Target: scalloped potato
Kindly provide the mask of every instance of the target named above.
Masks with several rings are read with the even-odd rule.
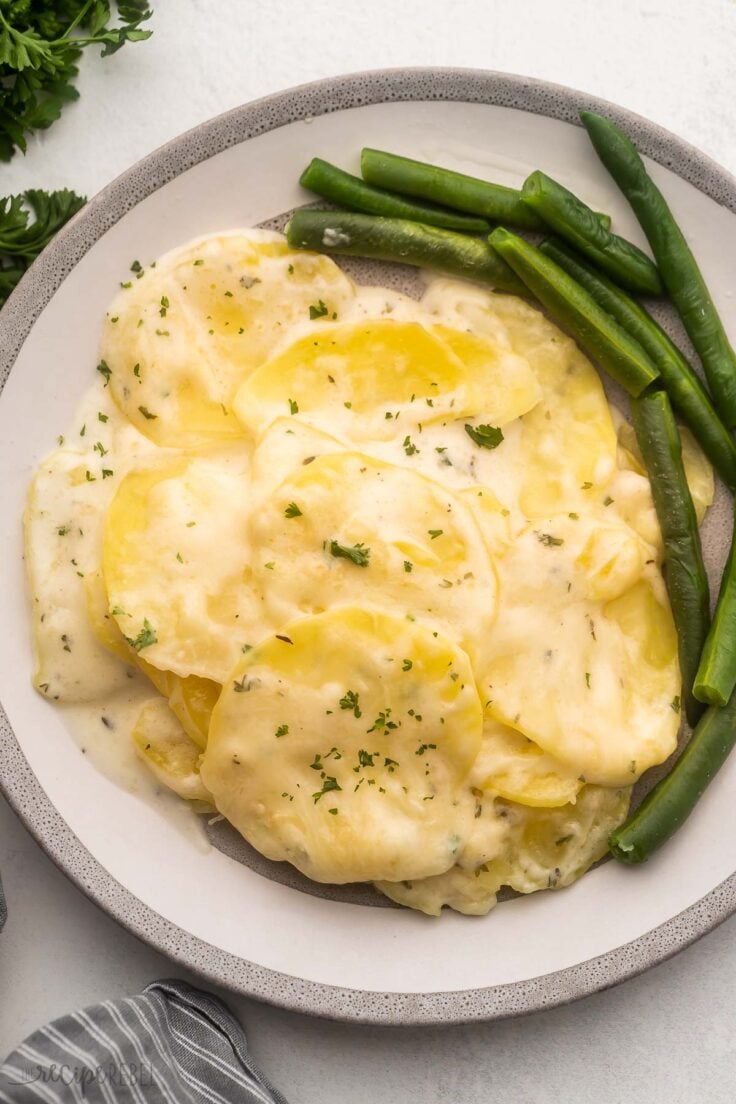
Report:
[[[238,229],[198,239],[126,278],[104,321],[99,372],[66,439],[41,465],[30,488],[25,524],[38,690],[62,704],[127,702],[125,737],[154,779],[199,810],[213,807],[264,855],[326,883],[373,882],[391,900],[436,916],[445,907],[476,916],[490,911],[502,886],[522,894],[569,885],[604,854],[608,835],[626,816],[631,786],[643,772],[672,754],[680,720],[677,642],[661,571],[661,537],[630,427],[607,401],[598,374],[573,343],[528,303],[453,280],[431,279],[419,301],[385,288],[356,286],[329,258],[290,251],[280,234]],[[713,497],[713,471],[686,433],[683,454],[701,519]]]

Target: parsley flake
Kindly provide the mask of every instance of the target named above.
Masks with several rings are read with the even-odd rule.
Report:
[[[341,791],[342,788],[335,777],[327,776],[323,781],[322,789],[312,794],[313,799],[315,804],[319,801],[324,794],[334,791]]]
[[[309,316],[310,320],[315,320],[321,317],[327,316],[329,312],[328,308],[321,298],[317,304],[309,305]]]
[[[504,439],[502,429],[486,424],[479,425],[474,427],[469,424],[464,424],[465,431],[474,443],[481,448],[494,449],[499,446]]]
[[[129,645],[137,652],[149,647],[157,642],[157,637],[155,629],[147,619],[144,619],[142,628],[135,638],[125,637]]]
[[[150,420],[154,420],[158,418],[158,416],[152,413],[144,406],[139,406],[138,409],[145,419]]]
[[[535,533],[540,543],[548,547],[554,547],[564,545],[564,540],[547,533],[535,531]]]
[[[285,509],[284,513],[285,517],[290,519],[303,516],[303,512],[295,502],[290,502]]]
[[[329,542],[329,550],[331,555],[336,558],[345,558],[350,560],[357,566],[363,567],[368,566],[370,555],[370,549],[361,543],[350,546],[343,545],[334,539]]]
[[[359,706],[359,693],[352,690],[347,690],[344,696],[339,701],[339,705],[342,710],[352,710],[356,718],[362,717],[362,712]]]

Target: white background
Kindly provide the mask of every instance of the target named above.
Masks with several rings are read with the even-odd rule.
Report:
[[[78,85],[83,97],[26,155],[0,170],[0,194],[28,187],[69,186],[90,195],[154,147],[212,115],[243,102],[307,80],[365,68],[430,64],[497,69],[560,82],[610,99],[664,124],[736,172],[736,75],[736,3],[732,0],[473,0],[341,0],[175,0],[155,0],[154,38],[103,62],[87,56]],[[706,1104],[736,1100],[736,919],[674,960],[619,988],[565,1008],[502,1024],[440,1029],[381,1029],[329,1024],[228,997],[246,1029],[254,1054],[292,1104],[362,1104],[375,1098],[391,1104],[480,1104],[496,1098],[512,1104],[562,1102]],[[11,914],[0,940],[0,1056],[43,1021],[79,1005],[131,993],[153,978],[180,973],[159,955],[142,946],[89,903],[52,867],[0,799],[0,863]]]

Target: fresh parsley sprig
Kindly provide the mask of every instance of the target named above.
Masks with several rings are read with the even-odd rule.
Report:
[[[28,267],[61,228],[87,201],[72,191],[65,189],[48,193],[39,189],[30,189],[22,194],[0,199],[0,307],[3,304]],[[2,12],[2,0],[0,0],[0,15]]]
[[[143,41],[152,33],[140,27],[152,14],[147,0],[118,0],[117,8],[121,23],[113,26],[110,0],[0,0],[0,160],[9,161],[17,149],[26,150],[26,135],[38,129],[46,129],[58,119],[65,105],[79,97],[74,82],[78,73],[77,64],[85,47],[100,45],[102,56],[112,55],[127,42]]]

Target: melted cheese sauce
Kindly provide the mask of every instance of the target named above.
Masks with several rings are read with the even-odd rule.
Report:
[[[608,833],[625,815],[631,786],[643,771],[672,754],[679,722],[679,671],[671,615],[660,572],[661,541],[648,485],[628,425],[607,403],[597,374],[571,341],[526,303],[451,280],[432,279],[420,303],[387,289],[356,287],[330,259],[289,251],[279,234],[237,230],[190,243],[125,281],[104,322],[99,370],[72,428],[38,469],[25,513],[38,691],[61,705],[85,752],[137,794],[170,792],[169,807],[222,813],[260,851],[324,882],[374,881],[392,899],[436,915],[444,905],[473,914],[488,912],[503,884],[524,892],[567,885],[604,853]],[[712,472],[692,441],[685,439],[685,466],[702,516],[713,494]]]

